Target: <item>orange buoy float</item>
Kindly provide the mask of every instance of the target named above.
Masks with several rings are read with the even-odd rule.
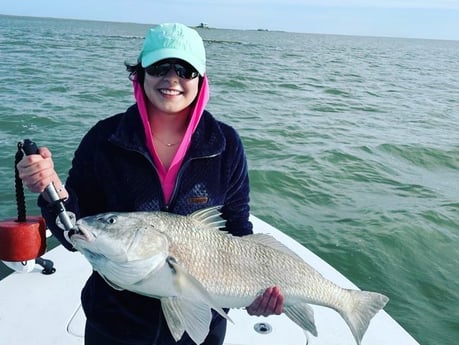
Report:
[[[23,143],[18,143],[18,150],[15,161],[15,174],[16,196],[18,211],[18,219],[8,219],[0,221],[0,260],[12,262],[22,262],[38,258],[46,252],[46,226],[44,218],[37,216],[26,217],[25,206],[25,199],[22,181],[19,176],[16,166],[18,162],[22,159],[24,146],[34,144],[34,143],[27,139]]]
[[[34,259],[44,254],[46,250],[46,227],[45,220],[39,216],[30,216],[24,221],[19,221],[15,219],[8,219],[0,221],[0,260],[9,261],[25,261]]]

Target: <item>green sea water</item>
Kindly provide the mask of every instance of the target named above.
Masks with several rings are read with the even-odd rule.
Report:
[[[380,291],[392,299],[386,309],[421,345],[455,344],[459,335],[459,41],[445,41],[302,34],[280,32],[198,29],[206,44],[211,95],[208,111],[238,129],[245,144],[250,168],[252,212],[293,237],[334,266],[362,289]],[[13,167],[17,141],[29,138],[51,149],[58,173],[65,179],[75,149],[85,132],[100,119],[125,110],[134,100],[123,62],[135,62],[147,25],[0,16],[0,219],[16,217]],[[34,195],[26,191],[28,214],[38,214]],[[2,277],[10,271],[1,266]]]

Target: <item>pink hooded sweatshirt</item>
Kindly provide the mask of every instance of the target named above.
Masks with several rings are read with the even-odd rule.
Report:
[[[186,153],[190,145],[192,136],[198,124],[210,97],[207,75],[204,75],[202,84],[195,103],[186,132],[172,161],[168,170],[164,167],[154,147],[152,135],[149,122],[145,95],[141,86],[136,80],[133,81],[134,93],[144,128],[146,139],[146,145],[153,158],[159,177],[162,186],[165,202],[169,203],[171,197],[173,192],[178,172],[181,166]]]

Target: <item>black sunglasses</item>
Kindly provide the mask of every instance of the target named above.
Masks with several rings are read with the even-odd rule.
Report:
[[[145,68],[146,73],[154,77],[162,77],[168,74],[171,68],[173,67],[176,73],[180,78],[185,79],[192,79],[196,78],[199,74],[192,66],[186,63],[182,62],[159,62],[159,63],[151,65]]]

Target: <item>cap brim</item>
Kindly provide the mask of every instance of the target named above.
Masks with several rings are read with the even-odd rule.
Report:
[[[175,49],[165,48],[148,53],[141,57],[141,64],[144,68],[149,66],[159,61],[166,59],[179,59],[183,60],[187,62],[195,68],[202,77],[205,72],[205,66],[199,61],[198,61],[192,56],[183,52],[183,50],[179,50]]]

